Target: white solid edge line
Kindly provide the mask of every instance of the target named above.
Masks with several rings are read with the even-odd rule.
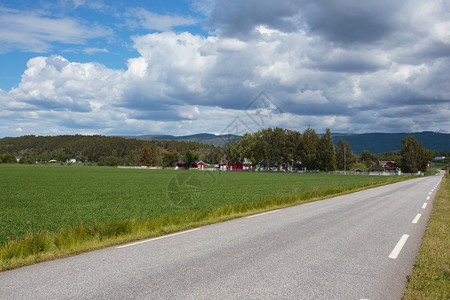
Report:
[[[427,207],[427,203],[424,203],[422,207],[422,209],[425,209]]]
[[[414,224],[416,224],[419,220],[421,216],[421,214],[417,214],[413,221],[411,222]]]
[[[145,243],[154,241],[170,237],[187,233],[195,231],[200,230],[200,228],[195,228],[193,229],[184,231],[166,235],[161,236],[149,239],[136,242],[120,246],[114,247],[117,249],[119,249]]]
[[[275,212],[280,211],[280,209],[276,209],[278,210],[274,210],[258,214],[248,216],[245,218],[251,218],[260,216],[268,214]]]
[[[389,258],[394,259],[396,259],[397,258],[399,254],[406,242],[409,236],[410,235],[405,234],[400,238],[399,242],[396,245],[392,251],[389,256]]]

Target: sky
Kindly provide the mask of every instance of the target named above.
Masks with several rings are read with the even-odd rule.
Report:
[[[334,133],[450,131],[450,0],[444,0],[277,0],[192,0],[104,1],[100,0],[0,1],[0,136],[83,134],[118,135],[168,134],[180,136],[199,133],[240,134],[274,126],[302,131],[309,126],[321,133],[328,127]]]

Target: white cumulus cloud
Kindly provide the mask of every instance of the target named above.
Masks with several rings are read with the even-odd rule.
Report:
[[[155,133],[184,134],[203,132],[221,133],[237,117],[254,130],[258,126],[244,111],[248,104],[263,90],[283,113],[274,115],[266,125],[286,127],[301,130],[310,125],[321,133],[327,126],[335,132],[450,130],[449,116],[450,90],[450,60],[446,14],[440,1],[423,2],[411,0],[401,4],[384,1],[378,4],[367,1],[343,0],[340,7],[332,1],[319,2],[307,0],[286,2],[217,0],[214,5],[197,0],[195,6],[206,13],[211,11],[206,24],[213,31],[206,35],[183,32],[167,31],[179,24],[188,25],[195,22],[187,17],[163,16],[144,11],[134,19],[138,25],[159,32],[137,35],[131,38],[138,55],[128,59],[126,70],[114,70],[97,63],[73,63],[61,56],[35,57],[30,60],[18,86],[8,91],[0,91],[0,103],[4,109],[1,113],[0,128],[9,128],[10,134],[15,134],[15,128],[23,128],[26,134],[31,124],[38,124],[46,132],[59,132],[94,131],[105,134]],[[424,9],[420,14],[413,9],[416,4]]]

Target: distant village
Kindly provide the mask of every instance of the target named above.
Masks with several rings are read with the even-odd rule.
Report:
[[[175,168],[166,168],[154,166],[155,167],[139,166],[120,166],[117,168],[128,168],[151,169],[164,169],[187,170],[185,169],[204,171],[227,171],[260,172],[272,172],[295,173],[323,173],[317,170],[295,169],[290,169],[292,168],[285,169],[276,166],[273,160],[268,163],[264,160],[255,165],[251,162],[247,160],[243,163],[229,162],[222,162],[219,164],[210,164],[201,160],[194,162],[188,169],[186,166],[186,162],[182,160],[179,160]],[[397,165],[395,161],[379,161],[378,164],[373,165],[367,169],[358,168],[354,170],[346,171],[335,171],[325,172],[325,173],[348,174],[354,174],[385,175],[400,175],[404,174]],[[420,170],[417,174],[421,174]]]

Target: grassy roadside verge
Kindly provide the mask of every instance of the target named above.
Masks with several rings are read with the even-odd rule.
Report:
[[[55,233],[43,232],[33,234],[29,233],[21,241],[13,240],[0,247],[0,272],[40,262],[68,256],[111,246],[162,235],[237,218],[266,211],[310,202],[334,196],[342,195],[404,180],[408,178],[398,178],[392,182],[386,183],[373,183],[352,186],[327,188],[314,188],[302,193],[268,199],[257,202],[229,204],[218,208],[200,211],[189,211],[179,215],[164,217],[137,220],[131,219],[106,223],[99,223],[89,226],[79,225],[73,228],[61,230]]]
[[[433,209],[431,215],[414,268],[413,273],[409,276],[406,290],[403,299],[450,299],[450,236],[449,232],[450,218],[450,177],[447,173],[443,179],[441,186],[433,202]]]

